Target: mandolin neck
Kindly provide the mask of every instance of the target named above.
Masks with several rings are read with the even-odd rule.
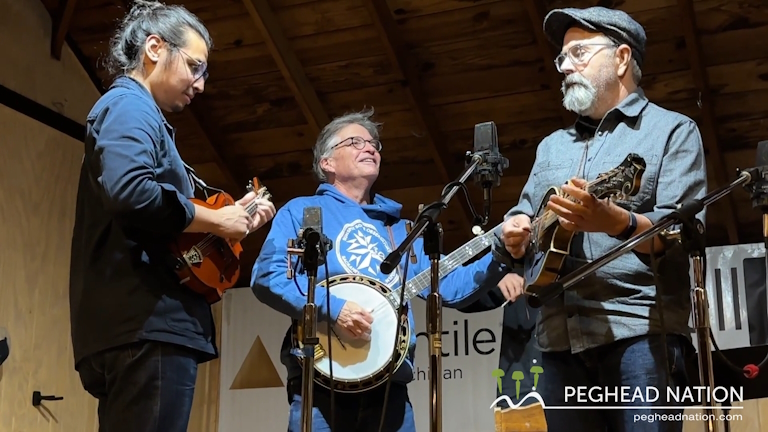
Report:
[[[444,257],[439,263],[439,278],[441,281],[443,277],[473,258],[482,251],[492,244],[493,240],[494,231],[501,228],[503,222],[484,234],[476,237],[471,240]],[[407,302],[416,297],[425,289],[431,286],[431,266],[406,282],[405,291],[405,301]],[[391,294],[396,303],[399,302],[399,288],[391,292]]]
[[[549,228],[556,222],[558,221],[558,215],[551,210],[547,209],[541,216],[537,218],[532,222],[535,227],[535,231],[540,232],[546,231]],[[598,179],[588,183],[580,189],[587,191],[591,193],[593,188],[602,179]],[[572,202],[578,201],[570,195],[567,195],[562,197]]]
[[[264,193],[258,193],[255,199],[249,202],[244,208],[245,211],[252,217],[256,214],[259,206],[256,200],[260,199],[264,197]]]

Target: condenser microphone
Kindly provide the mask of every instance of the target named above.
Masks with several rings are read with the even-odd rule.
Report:
[[[303,218],[302,225],[299,236],[302,248],[317,248],[318,260],[317,265],[323,265],[325,261],[325,254],[332,249],[332,242],[323,234],[322,225],[322,208],[315,206],[313,207],[305,207],[303,213]]]
[[[751,197],[753,209],[758,209],[762,211],[763,235],[765,244],[768,245],[768,141],[760,141],[757,146],[756,165],[758,176],[751,188]]]
[[[509,167],[509,161],[501,155],[498,144],[498,138],[497,129],[495,123],[493,121],[476,124],[474,128],[474,149],[473,158],[479,158],[480,162],[474,172],[474,181],[481,186],[483,190],[484,202],[484,211],[485,213],[482,225],[486,224],[490,216],[492,196],[491,188],[500,186],[501,177],[503,170]]]

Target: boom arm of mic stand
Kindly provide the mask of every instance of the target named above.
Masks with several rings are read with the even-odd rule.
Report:
[[[416,224],[408,235],[400,245],[384,259],[380,265],[381,272],[385,274],[390,274],[397,266],[406,250],[408,250],[416,239],[427,229],[427,225],[435,223],[439,216],[459,189],[458,183],[464,183],[473,173],[479,164],[482,163],[482,157],[478,156],[473,156],[471,160],[472,162],[461,175],[457,181],[453,182],[451,188],[437,201],[425,207],[417,218]]]
[[[555,282],[539,290],[539,294],[529,296],[527,301],[531,307],[538,308],[550,301],[575,284],[581,281],[620,256],[632,250],[638,245],[658,235],[673,225],[678,224],[689,224],[701,210],[727,195],[736,187],[747,185],[760,176],[756,169],[749,169],[741,172],[739,177],[735,181],[708,194],[702,198],[689,201],[680,205],[678,209],[664,217],[650,228],[626,241],[599,258],[575,270],[571,273]]]

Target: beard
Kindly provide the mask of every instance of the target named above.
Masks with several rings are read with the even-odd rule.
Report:
[[[577,114],[587,116],[591,114],[597,102],[597,89],[591,82],[581,75],[575,73],[565,77],[562,83],[561,90],[563,94],[563,104],[564,108]]]
[[[563,94],[563,104],[564,108],[579,115],[586,116],[590,116],[595,110],[599,103],[600,95],[606,91],[611,80],[612,72],[606,65],[602,65],[593,82],[577,72],[566,76],[562,83],[561,90]]]

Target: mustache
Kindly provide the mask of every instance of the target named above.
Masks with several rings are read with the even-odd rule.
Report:
[[[569,87],[575,85],[580,85],[588,87],[592,84],[587,79],[579,74],[572,74],[565,77],[562,82],[563,87]]]

